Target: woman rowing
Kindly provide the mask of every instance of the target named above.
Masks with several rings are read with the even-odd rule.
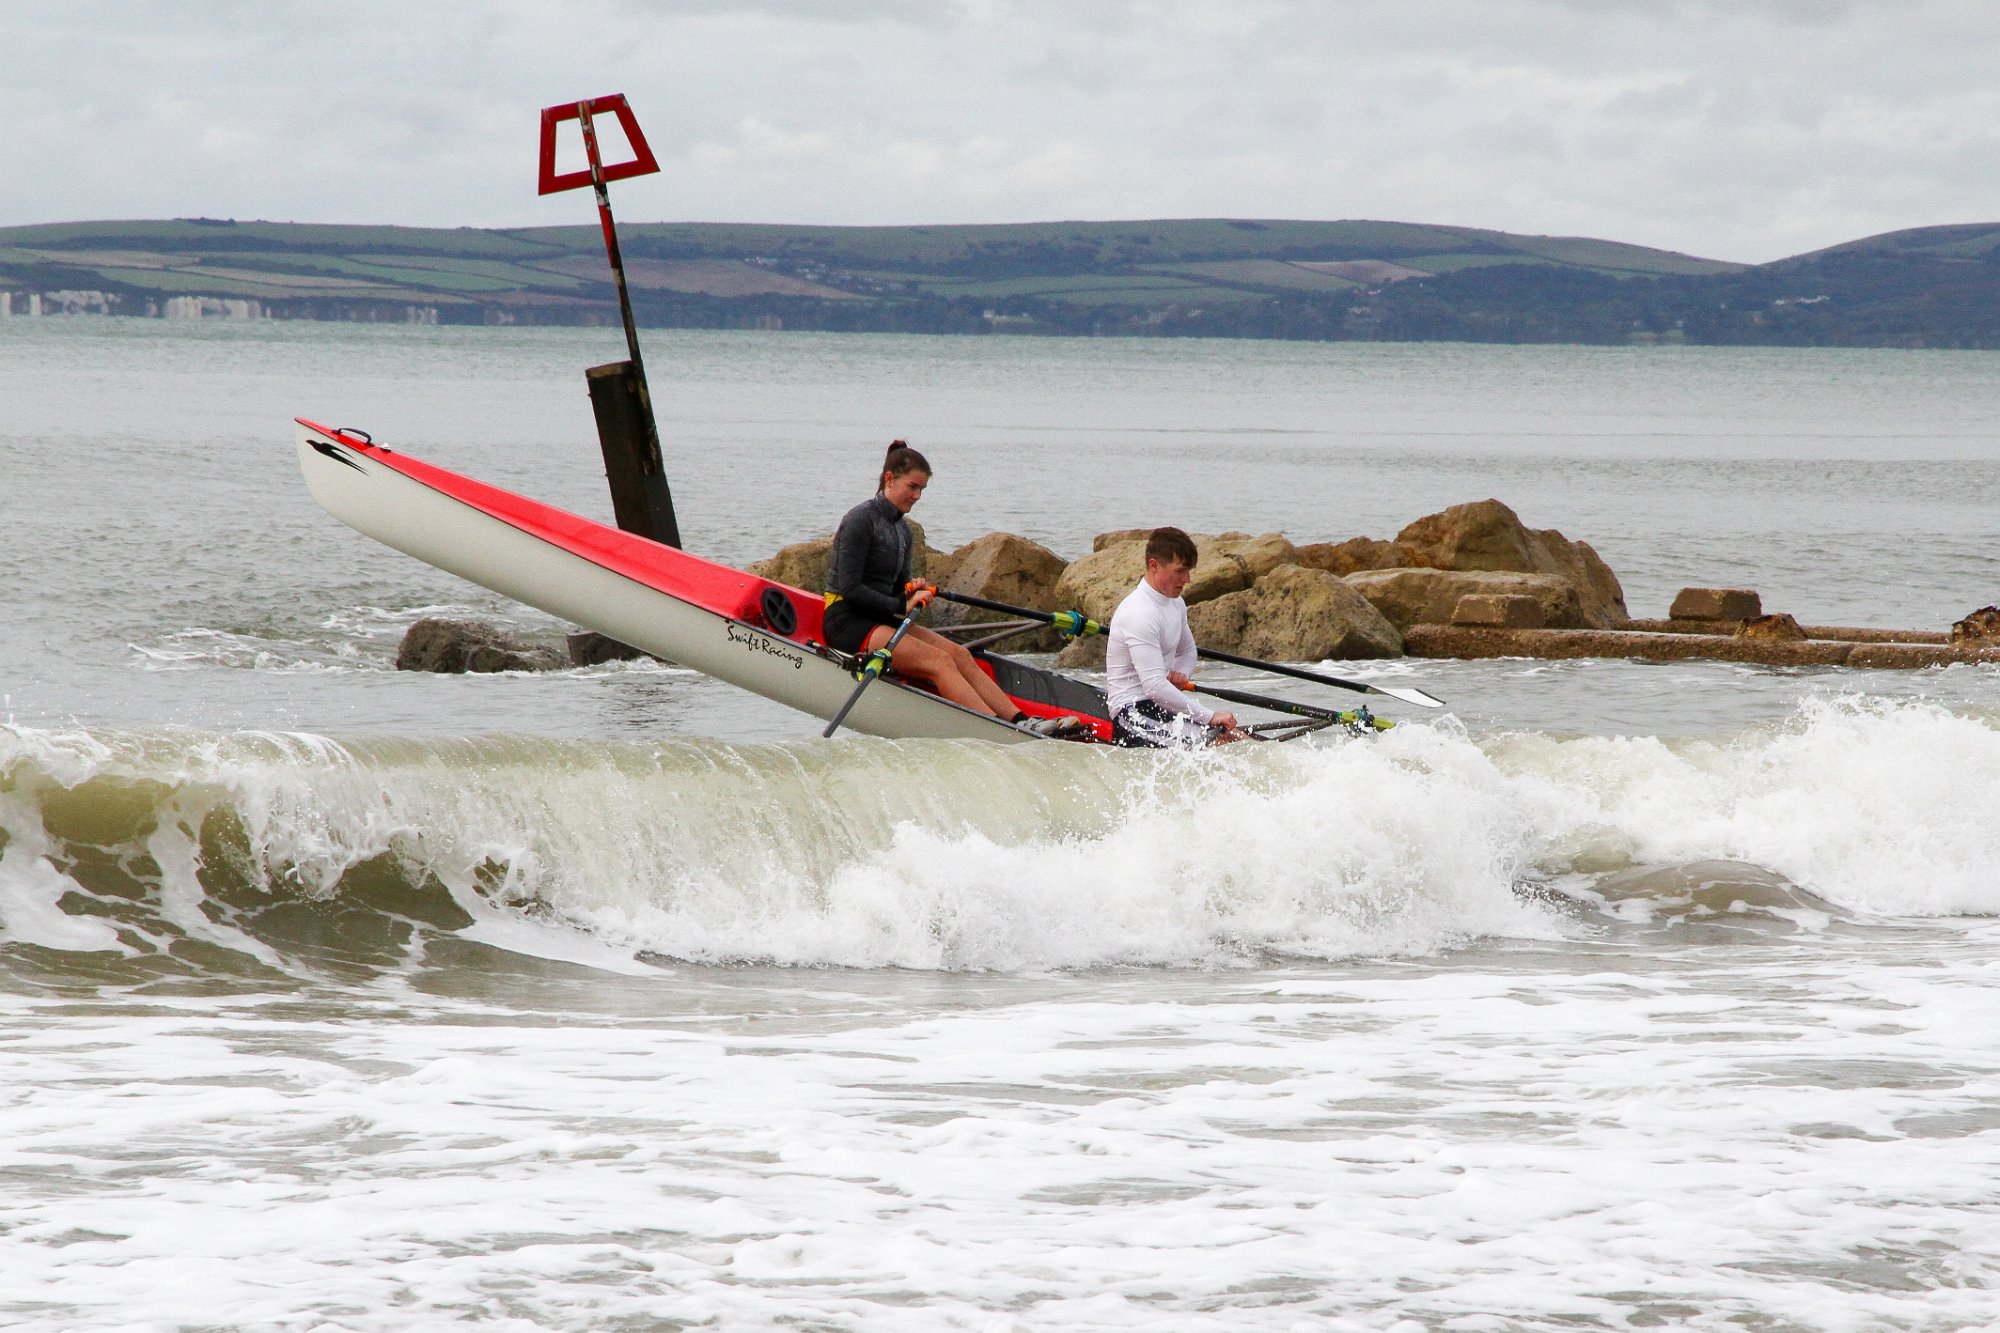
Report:
[[[913,532],[905,519],[930,482],[931,468],[921,453],[898,439],[887,450],[875,496],[847,512],[835,533],[827,582],[824,636],[828,646],[861,657],[886,645],[903,618],[931,602],[936,590],[927,584],[911,582]],[[976,712],[998,717],[1042,734],[1057,734],[1076,725],[1072,719],[1030,719],[980,667],[967,649],[926,628],[913,624],[896,646],[889,664],[898,675],[927,686],[948,700]]]

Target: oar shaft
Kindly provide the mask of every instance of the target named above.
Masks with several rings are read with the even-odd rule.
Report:
[[[1299,716],[1334,721],[1343,720],[1340,712],[1253,693],[1197,683],[1193,688],[1196,692],[1231,702]]]
[[[859,683],[835,715],[823,733],[823,738],[831,738],[872,681],[886,668],[900,640],[913,624],[923,607],[919,605],[912,608],[883,647],[866,658]]]
[[[1075,638],[1106,632],[1104,626],[1083,616],[1080,611],[1045,612],[968,594],[958,593],[939,589],[936,596],[944,600],[1013,615],[1051,625],[1066,637]]]
[[[1313,672],[1284,664],[1246,657],[1215,649],[1197,647],[1197,655],[1203,658],[1359,692],[1370,692],[1374,688],[1368,684]]]
[[[993,611],[1007,613],[1045,623],[1053,619],[1052,614],[1021,607],[982,597],[939,589],[937,595],[940,599]]]
[[[1197,647],[1197,653],[1202,658],[1285,676],[1305,681],[1363,693],[1374,693],[1429,707],[1440,707],[1444,703],[1422,691],[1413,689],[1392,689],[1303,669],[1285,664],[1241,656],[1215,649]]]
[[[1258,694],[1215,686],[1197,684],[1193,688],[1198,692],[1231,702],[1306,718],[1352,726],[1367,725],[1378,731],[1392,727],[1394,723],[1375,718],[1363,707],[1353,711],[1332,710]]]

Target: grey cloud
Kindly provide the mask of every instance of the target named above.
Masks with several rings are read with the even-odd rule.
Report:
[[[13,62],[0,91],[0,222],[192,214],[448,225],[525,225],[582,219],[570,202],[533,197],[533,134],[541,105],[612,91],[628,92],[663,163],[663,175],[620,184],[621,217],[861,223],[1196,215],[1366,216],[1611,237],[1730,258],[1761,259],[1901,226],[2000,217],[1990,53],[2000,38],[2000,7],[1960,0],[1433,0],[1144,0],[1058,5],[1029,0],[680,0],[426,7],[369,0],[175,6],[91,0],[58,7],[0,6],[0,45]]]

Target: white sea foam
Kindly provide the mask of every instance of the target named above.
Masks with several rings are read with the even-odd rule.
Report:
[[[15,842],[0,863],[0,914],[17,931],[53,902],[35,839],[34,793],[108,777],[164,787],[149,850],[186,924],[202,921],[193,871],[204,822],[220,811],[238,823],[270,890],[333,898],[354,867],[389,856],[414,886],[435,877],[496,941],[532,952],[538,930],[552,956],[577,957],[579,930],[620,948],[694,960],[1001,970],[1429,953],[1480,937],[1550,938],[1561,922],[1517,892],[1525,884],[1654,866],[1729,861],[1760,869],[1847,912],[1883,918],[2000,913],[2000,831],[1986,815],[2000,796],[2000,734],[1990,722],[1928,705],[1811,701],[1787,724],[1705,741],[1508,734],[1478,742],[1448,727],[1406,726],[1368,742],[1240,748],[1195,758],[1051,747],[1012,751],[967,744],[855,741],[829,746],[600,746],[528,740],[334,742],[296,734],[108,738],[11,730]]]
[[[830,973],[807,991],[661,981],[608,1016],[362,995],[333,1010],[166,1000],[122,1014],[17,1000],[0,1060],[0,1169],[21,1184],[0,1242],[0,1307],[16,1329],[210,1326],[379,1330],[464,1319],[517,1330],[709,1324],[722,1328],[1226,1330],[1762,1326],[1846,1330],[1986,1328],[2000,1268],[1989,1183],[2000,1162],[2000,1069],[1984,1036],[2000,1021],[1988,932],[1965,950],[1940,933],[1868,952],[1803,950],[1627,971],[1531,967],[1187,973],[1134,990],[1117,978],[860,989]]]

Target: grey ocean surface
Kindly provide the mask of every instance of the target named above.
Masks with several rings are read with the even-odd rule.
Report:
[[[464,1320],[502,1329],[1951,1329],[1993,1327],[2000,1265],[1999,673],[1985,666],[1882,673],[1616,662],[1341,663],[1341,673],[1422,685],[1453,707],[1381,736],[1187,758],[816,737],[819,723],[677,669],[641,664],[533,675],[433,678],[389,669],[400,632],[422,614],[476,615],[552,639],[567,627],[366,541],[315,508],[295,471],[290,420],[302,415],[589,516],[609,518],[581,371],[624,352],[616,331],[77,320],[0,320],[0,1217],[0,1320],[15,1328],[392,1329]],[[1012,530],[1075,557],[1099,530],[1163,523],[1341,541],[1488,495],[1599,549],[1645,616],[1687,584],[1749,586],[1803,622],[1936,629],[2000,596],[2000,355],[1950,352],[1307,344],[648,332],[646,354],[689,548],[737,564],[830,529],[901,436],[938,468],[918,516],[938,547]]]

